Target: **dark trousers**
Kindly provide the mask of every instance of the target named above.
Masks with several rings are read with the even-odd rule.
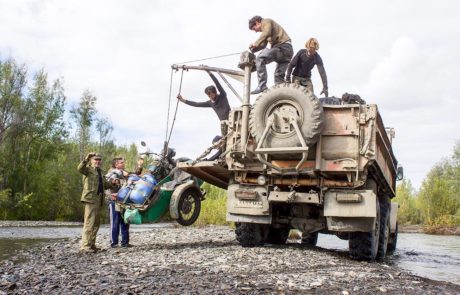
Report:
[[[121,232],[121,245],[123,246],[129,244],[129,225],[124,222],[121,212],[115,210],[115,202],[111,201],[108,206],[109,206],[110,225],[111,233],[111,246],[118,245],[120,230]]]
[[[286,70],[291,59],[293,55],[293,49],[291,43],[282,43],[284,44],[279,44],[269,49],[267,48],[263,49],[259,54],[256,59],[256,66],[259,83],[257,88],[263,90],[267,88],[267,74],[266,65],[272,62],[276,62],[277,64],[274,75],[275,84],[285,83],[284,79]]]

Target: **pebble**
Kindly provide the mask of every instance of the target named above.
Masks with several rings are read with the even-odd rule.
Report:
[[[347,256],[333,251],[307,248],[297,243],[291,243],[283,246],[273,245],[267,247],[243,248],[237,243],[233,229],[222,226],[209,226],[205,227],[177,227],[155,228],[148,231],[131,233],[130,241],[135,247],[124,249],[111,249],[109,235],[98,235],[98,247],[102,247],[104,251],[85,254],[79,253],[79,239],[63,240],[21,251],[16,256],[0,263],[0,295],[12,293],[17,294],[34,293],[57,294],[130,294],[139,293],[162,294],[330,294],[380,293],[401,294],[460,294],[460,286],[452,284],[423,279],[407,273],[392,265],[354,261]]]

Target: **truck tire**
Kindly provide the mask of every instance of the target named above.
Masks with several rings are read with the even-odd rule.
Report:
[[[318,238],[318,232],[315,232],[311,233],[303,233],[302,236],[302,244],[312,247],[316,246]]]
[[[178,203],[178,217],[177,221],[180,225],[187,226],[192,225],[196,221],[199,216],[201,208],[201,195],[195,187],[191,187],[187,189],[180,195]]]
[[[263,246],[266,240],[268,231],[267,226],[265,225],[250,223],[237,223],[235,232],[237,240],[242,247],[252,247]]]
[[[280,122],[286,122],[288,114],[296,114],[299,128],[308,147],[316,143],[322,130],[324,121],[324,115],[322,105],[315,95],[304,87],[294,84],[289,84],[283,83],[274,86],[261,94],[256,100],[250,113],[250,120],[249,122],[251,135],[255,138],[256,142],[260,140],[265,129],[269,116],[275,113],[279,115]],[[286,147],[299,147],[301,144],[295,131],[292,125],[289,130],[283,130],[275,127],[270,129],[263,145],[265,148]]]
[[[378,200],[376,205],[377,215],[375,219],[375,229],[371,232],[351,232],[349,242],[349,250],[351,258],[356,260],[375,261],[379,245],[380,223],[380,208]]]
[[[387,253],[389,253],[393,254],[396,249],[398,234],[398,223],[396,223],[396,226],[395,233],[391,233],[390,236],[388,243],[387,249]]]
[[[390,200],[386,197],[382,197],[384,198],[380,198],[379,205],[380,203],[380,225],[379,240],[379,244],[376,259],[378,261],[383,261],[386,255],[387,251],[388,243],[390,235]]]
[[[288,228],[278,228],[270,227],[268,233],[267,240],[266,238],[266,243],[278,245],[282,245],[285,244],[288,238],[290,229]]]

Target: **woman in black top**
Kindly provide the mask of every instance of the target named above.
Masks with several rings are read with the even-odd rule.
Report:
[[[293,77],[292,82],[299,84],[306,87],[313,92],[313,85],[311,81],[311,72],[312,68],[316,65],[318,69],[322,81],[323,87],[321,94],[324,94],[327,98],[328,92],[327,78],[322,59],[317,52],[319,45],[318,41],[314,38],[310,38],[305,45],[306,49],[302,49],[298,51],[289,64],[287,70],[286,77],[286,81],[291,84],[291,72]]]

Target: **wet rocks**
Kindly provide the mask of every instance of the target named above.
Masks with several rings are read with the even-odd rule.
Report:
[[[132,248],[110,248],[108,235],[98,235],[98,246],[104,249],[96,253],[79,253],[79,240],[74,239],[50,243],[19,252],[20,259],[10,259],[0,264],[0,294],[33,294],[37,293],[60,294],[83,294],[90,293],[117,294],[154,293],[169,294],[252,294],[265,293],[288,294],[320,294],[324,293],[343,294],[453,294],[460,293],[460,286],[421,278],[412,275],[395,267],[382,264],[361,262],[351,260],[346,253],[316,248],[308,248],[296,243],[280,246],[269,245],[261,248],[243,248],[235,241],[234,230],[227,227],[210,226],[202,228],[156,228],[149,231],[131,233],[131,243],[136,246]]]

